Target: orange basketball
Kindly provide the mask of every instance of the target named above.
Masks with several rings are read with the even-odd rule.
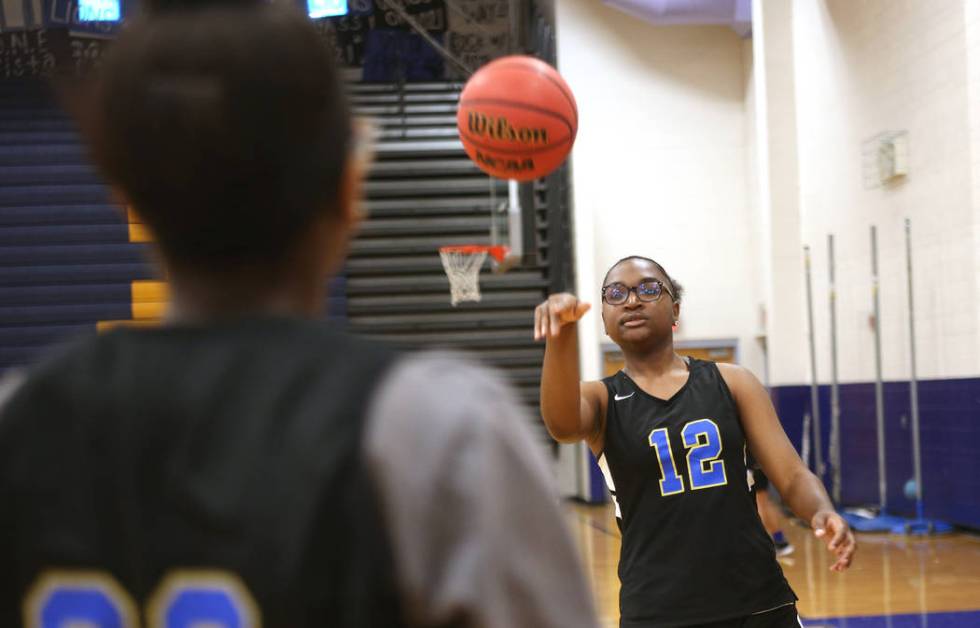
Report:
[[[496,60],[482,67],[468,81],[461,95],[457,115],[458,131],[467,155],[483,170],[494,177],[526,181],[545,176],[561,165],[570,151],[576,136],[578,120],[577,107],[571,91],[557,71],[545,62],[529,56],[508,56]]]

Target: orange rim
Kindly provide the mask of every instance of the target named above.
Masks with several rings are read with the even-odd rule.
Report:
[[[509,249],[505,246],[497,245],[492,246],[488,245],[452,245],[440,247],[439,251],[445,253],[453,253],[474,254],[482,252],[486,252],[498,262],[502,262],[506,256]]]

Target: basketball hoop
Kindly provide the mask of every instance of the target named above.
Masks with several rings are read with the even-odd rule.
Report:
[[[454,307],[461,301],[481,301],[479,286],[479,273],[488,254],[499,264],[506,258],[507,248],[503,246],[471,245],[442,246],[439,250],[443,266],[449,280],[451,292],[451,303]]]

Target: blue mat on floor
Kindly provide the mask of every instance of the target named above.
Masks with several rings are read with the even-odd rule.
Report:
[[[867,517],[851,512],[844,511],[840,514],[849,524],[855,531],[866,532],[890,532],[897,526],[903,525],[906,519],[902,517],[890,515],[883,513],[873,517]]]
[[[916,614],[883,615],[851,617],[823,618],[802,618],[804,628],[973,628],[980,627],[980,609],[971,611],[935,612]]]

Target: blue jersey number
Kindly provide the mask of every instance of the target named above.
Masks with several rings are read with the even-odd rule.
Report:
[[[126,591],[110,575],[100,572],[47,572],[36,581],[24,603],[24,624],[29,628],[59,628],[75,625],[97,628],[136,628],[140,625],[136,605]],[[239,578],[227,572],[211,571],[177,571],[167,575],[149,599],[147,616],[149,628],[191,628],[195,626],[220,626],[224,628],[258,628],[261,622],[257,607],[251,595]]]
[[[652,431],[649,437],[650,446],[654,448],[656,452],[661,471],[660,489],[663,496],[684,492],[683,478],[678,475],[670,447],[668,433],[666,428],[660,428]]]
[[[728,484],[724,463],[720,457],[723,450],[719,427],[710,419],[699,419],[686,424],[681,431],[682,441],[687,452],[688,476],[692,491]],[[648,439],[651,447],[655,449],[661,472],[660,489],[663,496],[680,493],[685,490],[683,479],[678,473],[666,428],[658,428],[651,432]]]
[[[131,598],[112,577],[104,573],[87,571],[69,572],[54,571],[43,574],[36,582],[25,599],[23,607],[24,625],[30,628],[57,628],[75,625],[103,628],[134,628],[139,625],[136,607]]]
[[[686,424],[682,430],[682,437],[684,445],[688,450],[687,461],[690,482],[692,490],[698,490],[727,484],[727,480],[724,461],[719,459],[723,449],[718,425],[709,419],[700,419]]]

